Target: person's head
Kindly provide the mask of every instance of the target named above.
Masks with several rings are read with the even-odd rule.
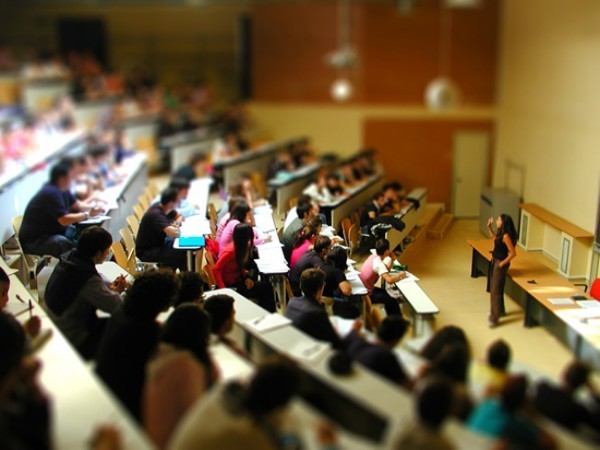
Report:
[[[501,371],[506,371],[506,370],[511,358],[511,350],[507,342],[502,339],[498,339],[491,344],[488,349],[487,354],[487,363],[492,367]]]
[[[323,259],[331,247],[331,240],[328,236],[319,235],[315,238],[314,247],[314,251]]]
[[[174,274],[170,271],[158,270],[146,271],[136,276],[135,280],[131,287],[127,290],[127,294],[122,304],[123,310],[129,315],[141,319],[153,321],[161,312],[166,310],[175,300],[178,293],[179,285],[178,280]]]
[[[300,220],[305,221],[310,217],[311,213],[311,204],[305,203],[301,204],[298,204],[296,209],[297,213],[298,216]]]
[[[209,341],[210,331],[210,317],[200,306],[194,303],[185,303],[178,306],[171,314],[163,326],[160,333],[160,341],[170,344],[178,348],[190,351],[197,359],[203,363],[208,364],[210,358],[207,350]]]
[[[340,186],[340,179],[338,175],[332,172],[331,172],[327,174],[326,179],[326,183],[329,189],[338,189]]]
[[[373,202],[377,204],[380,207],[386,204],[386,198],[383,192],[381,191],[374,195],[373,200]]]
[[[466,383],[469,363],[469,353],[467,347],[461,343],[452,343],[452,344],[445,346],[441,351],[432,361],[428,369],[430,373],[444,376],[454,381],[462,383]]]
[[[506,410],[514,412],[521,408],[526,399],[528,383],[527,377],[522,374],[514,375],[508,377],[501,389],[500,394],[500,399],[503,406]]]
[[[431,361],[438,355],[445,346],[454,343],[461,343],[468,347],[468,343],[464,332],[461,328],[450,325],[442,328],[435,333],[420,352],[421,356]]]
[[[66,190],[70,185],[70,179],[71,167],[68,165],[59,163],[52,168],[50,174],[50,183],[56,186],[61,190]]]
[[[442,424],[449,414],[453,403],[453,391],[451,383],[447,380],[441,377],[431,377],[417,397],[416,403],[419,420],[434,429],[439,429]]]
[[[230,220],[234,219],[242,223],[246,223],[246,221],[251,211],[251,208],[245,200],[239,202],[235,204],[230,214]]]
[[[231,214],[236,205],[243,202],[247,204],[246,199],[243,197],[238,196],[234,196],[229,199],[228,206],[228,212],[231,216]]]
[[[280,409],[286,406],[293,396],[297,393],[300,383],[300,377],[298,369],[289,362],[282,359],[268,362],[258,367],[254,376],[247,387],[244,402],[245,409],[254,417],[263,417]]]
[[[162,191],[160,199],[160,203],[165,213],[167,213],[175,209],[178,202],[178,194],[179,196],[178,190],[174,188],[169,187]]]
[[[293,248],[296,248],[303,244],[306,240],[313,242],[315,237],[318,235],[319,230],[310,225],[306,225],[296,234],[293,245]]]
[[[383,192],[386,200],[394,202],[398,201],[402,197],[403,186],[399,183],[394,181],[384,184],[383,188]]]
[[[377,335],[379,340],[392,348],[402,339],[408,328],[409,322],[399,315],[392,315],[386,317],[381,323],[377,331]]]
[[[303,204],[309,204],[309,205],[313,203],[311,197],[305,194],[303,194],[298,197],[298,198],[296,206],[298,207],[299,206]]]
[[[225,294],[219,294],[211,296],[205,300],[204,308],[211,317],[211,332],[216,335],[223,336],[227,334],[232,330],[235,319],[234,299],[230,296]]]
[[[15,380],[15,376],[25,352],[26,346],[26,337],[22,326],[14,317],[0,310],[0,341],[2,344],[0,347],[0,401],[3,401]]]
[[[168,187],[176,189],[178,193],[177,202],[178,202],[186,198],[189,192],[190,188],[190,183],[187,179],[179,177],[175,177],[171,179]]]
[[[180,283],[179,293],[175,301],[174,306],[177,306],[184,303],[201,303],[203,292],[203,280],[199,273],[190,271],[184,271],[178,275]]]
[[[320,299],[323,291],[324,285],[325,275],[323,271],[317,268],[311,268],[303,271],[300,280],[300,284],[301,290],[304,296],[318,300]]]
[[[88,153],[94,164],[100,164],[105,162],[108,158],[110,154],[109,146],[105,144],[97,144],[88,149]]]
[[[579,361],[572,361],[564,370],[562,376],[563,384],[572,391],[576,390],[587,382],[591,370],[589,366],[583,362]]]
[[[8,294],[10,287],[10,280],[8,276],[4,270],[0,267],[0,309],[4,308],[8,302],[9,298]]]
[[[94,264],[98,264],[103,262],[107,259],[112,243],[112,238],[110,232],[99,226],[91,226],[83,230],[80,235],[77,244],[77,252],[85,257],[93,260]]]
[[[518,238],[518,233],[515,226],[514,222],[511,216],[507,214],[500,214],[496,220],[497,234],[502,237],[504,234],[508,234],[513,244],[515,246]]]
[[[387,256],[388,253],[390,249],[390,244],[388,240],[386,239],[380,239],[376,241],[375,246],[376,253],[377,255],[382,257]]]
[[[347,261],[348,257],[347,254],[347,250],[339,246],[337,246],[330,249],[327,256],[327,263],[341,270],[345,270],[347,267]]]
[[[194,153],[191,157],[189,161],[189,165],[193,168],[196,177],[202,177],[206,175],[206,164],[207,158],[205,154],[201,153]]]
[[[319,233],[320,233],[322,228],[323,222],[320,216],[318,215],[311,215],[307,220],[306,222],[307,226],[310,226],[316,229],[318,234]]]
[[[251,226],[243,222],[241,222],[235,226],[233,233],[233,242],[236,253],[236,258],[239,268],[242,268],[246,263],[250,257],[253,243],[254,234]]]

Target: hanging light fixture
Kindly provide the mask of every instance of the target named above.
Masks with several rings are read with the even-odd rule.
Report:
[[[452,15],[449,6],[441,0],[439,2],[440,7],[439,58],[439,76],[430,82],[427,86],[425,92],[425,103],[430,109],[439,110],[444,110],[456,107],[460,101],[460,91],[457,85],[451,80],[450,76],[452,41]]]
[[[345,101],[352,97],[353,91],[353,86],[350,80],[351,71],[357,62],[357,56],[355,51],[351,44],[350,35],[350,0],[339,0],[338,5],[338,11],[339,15],[338,22],[338,49],[330,53],[325,56],[325,63],[337,69],[337,77],[331,86],[330,93],[333,99],[337,101]]]

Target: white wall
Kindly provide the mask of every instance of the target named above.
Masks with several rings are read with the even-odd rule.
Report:
[[[595,229],[600,177],[600,0],[506,0],[504,8],[501,53],[497,139],[494,176],[494,185],[503,186],[505,161],[509,160],[525,168],[524,198],[526,202],[533,202],[591,232]]]

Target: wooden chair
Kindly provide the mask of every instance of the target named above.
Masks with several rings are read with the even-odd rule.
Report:
[[[360,230],[361,225],[360,222],[360,213],[357,211],[351,212],[350,219],[353,224],[357,224]]]
[[[23,271],[27,273],[28,280],[23,280],[27,285],[27,281],[32,289],[37,289],[37,282],[36,269],[38,264],[43,257],[36,255],[26,254],[23,249],[20,242],[19,235],[23,219],[23,215],[12,217],[12,225],[14,233],[14,237],[17,244],[19,253],[21,258],[22,266]]]
[[[147,196],[143,194],[138,197],[138,203],[140,204],[144,211],[146,211],[148,208],[150,204],[148,198],[146,197]]]
[[[153,204],[154,200],[156,197],[156,195],[154,195],[152,189],[148,186],[147,186],[144,191],[144,195],[148,201],[148,204],[149,206]]]
[[[139,204],[137,204],[133,206],[134,213],[136,218],[139,220],[137,221],[141,221],[145,211],[141,205]]]
[[[142,261],[138,259],[136,254],[135,239],[129,227],[122,227],[119,232],[121,237],[121,241],[125,250],[129,264],[133,261],[135,265],[135,270],[133,271],[147,270],[151,268],[156,268],[156,262],[148,262]]]
[[[204,251],[204,259],[205,263],[202,269],[208,279],[211,289],[216,288],[216,282],[213,269],[215,264],[212,256],[209,251]]]
[[[342,219],[341,223],[342,231],[342,236],[344,239],[347,246],[350,246],[349,235],[349,231],[352,225],[353,225],[350,218],[348,217],[347,217]]]
[[[126,220],[128,225],[134,236],[137,237],[137,235],[139,231],[139,224],[140,224],[139,220],[136,216],[132,215],[131,215],[126,218]]]
[[[351,256],[354,251],[358,249],[360,244],[360,240],[358,224],[353,224],[349,227],[347,238],[347,242],[349,249],[349,256]]]
[[[214,203],[210,202],[208,206],[207,213],[210,223],[212,237],[215,237],[218,225],[218,213],[214,204]]]
[[[121,242],[117,241],[111,245],[111,249],[115,262],[122,268],[132,275],[135,275],[136,271],[136,262],[134,257],[128,258],[127,254]]]
[[[160,190],[157,185],[155,181],[149,181],[147,189],[148,189],[152,197],[152,198],[156,198],[160,193]]]
[[[267,198],[267,190],[266,185],[263,174],[257,171],[253,171],[250,175],[253,184],[256,191],[261,198]]]

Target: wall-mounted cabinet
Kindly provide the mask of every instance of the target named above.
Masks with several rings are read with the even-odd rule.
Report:
[[[521,212],[519,239],[519,246],[529,251],[542,251],[557,262],[557,271],[568,278],[587,278],[589,260],[593,244],[593,234],[559,217],[536,204],[523,203],[519,205]]]

